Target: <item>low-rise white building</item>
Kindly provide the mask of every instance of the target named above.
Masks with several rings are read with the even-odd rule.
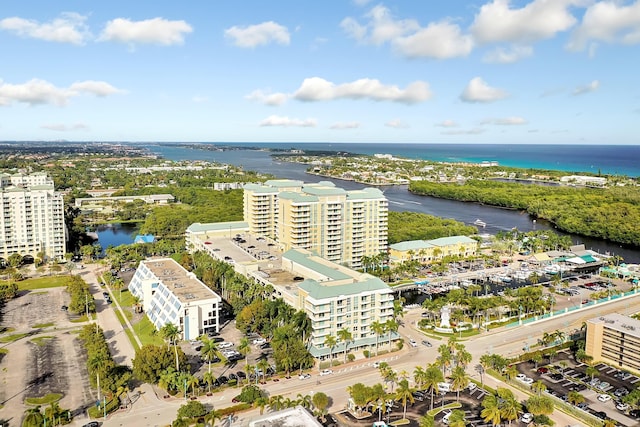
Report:
[[[221,303],[221,297],[196,278],[195,274],[189,272],[174,260],[169,258],[141,261],[128,287],[129,291],[141,300],[143,309],[150,320],[158,330],[168,323],[172,323],[182,331],[183,339],[188,340],[194,339],[203,334],[219,332],[220,324],[219,318]]]

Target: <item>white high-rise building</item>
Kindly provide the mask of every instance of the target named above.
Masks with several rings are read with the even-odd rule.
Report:
[[[330,261],[360,269],[362,256],[376,256],[387,249],[388,203],[382,191],[375,188],[348,191],[337,187],[331,182],[308,183],[292,180],[270,180],[262,184],[247,184],[244,188],[244,218],[251,232],[272,238],[285,250],[295,248],[307,249]]]
[[[64,205],[62,193],[55,191],[53,181],[44,173],[36,173],[27,175],[19,174],[14,175],[0,174],[0,192],[2,199],[2,214],[0,218],[0,256],[6,260],[11,255],[17,253],[23,256],[27,255],[36,258],[40,252],[44,252],[47,258],[60,260],[64,259],[66,239],[66,232],[64,220]]]

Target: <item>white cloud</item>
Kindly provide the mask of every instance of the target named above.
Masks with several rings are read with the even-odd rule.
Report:
[[[353,3],[359,6],[363,6],[369,3],[372,0],[353,0]]]
[[[442,59],[462,56],[466,56],[473,48],[473,41],[471,37],[463,34],[458,26],[446,20],[431,23],[423,28],[416,20],[410,19],[401,20],[395,19],[386,7],[379,5],[373,8],[365,17],[369,20],[363,24],[350,17],[344,19],[341,23],[342,29],[351,37],[362,43],[378,45],[389,43],[401,54],[411,58],[426,57]]]
[[[398,119],[394,119],[389,121],[385,123],[385,126],[393,128],[402,129],[409,128],[410,126],[406,123]]]
[[[262,127],[270,126],[293,127],[315,127],[317,123],[316,119],[311,119],[311,118],[302,120],[302,119],[291,118],[284,116],[279,116],[273,115],[261,121],[259,125]]]
[[[93,94],[97,96],[102,97],[118,93],[123,93],[124,91],[120,90],[105,82],[101,81],[84,81],[82,82],[77,82],[72,84],[69,89],[75,92],[83,92]]]
[[[419,81],[411,83],[403,90],[394,85],[385,85],[376,79],[360,79],[353,82],[338,85],[319,77],[312,77],[304,80],[302,84],[293,95],[295,99],[303,101],[323,101],[347,98],[348,99],[370,99],[376,101],[390,101],[408,104],[412,104],[424,101],[428,99],[432,96],[428,83]]]
[[[395,48],[404,55],[411,58],[425,57],[443,59],[466,56],[473,50],[473,40],[471,36],[462,34],[459,26],[446,21],[435,23],[431,23],[426,28],[422,28],[410,36],[396,38],[393,42]]]
[[[500,47],[496,48],[492,51],[488,52],[483,58],[483,62],[494,63],[514,63],[524,58],[531,56],[534,50],[529,46],[521,46],[515,45],[507,49]]]
[[[447,135],[476,135],[485,132],[485,129],[479,128],[471,128],[473,129],[461,130],[453,130],[443,131],[442,134]]]
[[[225,37],[233,39],[236,46],[246,48],[254,48],[261,45],[266,45],[270,43],[276,43],[284,45],[289,45],[290,41],[290,35],[287,28],[272,21],[244,27],[234,26],[225,31]]]
[[[523,125],[528,123],[527,120],[521,117],[508,117],[506,118],[495,118],[483,120],[480,124],[488,124],[504,126],[519,125]]]
[[[468,102],[487,103],[499,100],[507,97],[508,93],[502,89],[490,87],[481,77],[476,77],[472,79],[464,90],[460,97],[462,101]]]
[[[106,96],[111,94],[124,92],[104,82],[94,81],[75,82],[68,88],[59,88],[48,82],[40,79],[33,79],[23,84],[10,84],[0,81],[0,105],[10,105],[15,102],[25,103],[31,106],[49,104],[61,106],[65,106],[70,98],[86,93],[92,94],[98,96]]]
[[[192,97],[192,101],[195,103],[204,103],[208,101],[209,99],[208,97],[201,95],[195,95]]]
[[[63,132],[83,130],[87,130],[89,129],[87,125],[81,123],[77,123],[69,126],[64,124],[45,124],[40,126],[41,128],[56,131]]]
[[[86,17],[76,13],[62,13],[60,17],[46,23],[42,23],[17,17],[11,17],[0,20],[0,29],[15,33],[20,36],[55,42],[76,44],[81,45],[91,36],[85,24]]]
[[[273,106],[278,106],[284,104],[289,97],[289,95],[282,93],[272,93],[269,91],[256,90],[245,96],[245,99],[262,103],[266,105]]]
[[[572,94],[573,96],[577,96],[585,94],[596,91],[599,88],[600,84],[598,80],[594,80],[588,84],[576,87],[573,91]]]
[[[453,120],[448,119],[436,124],[436,126],[441,127],[449,128],[458,126],[458,123]]]
[[[578,21],[568,10],[570,6],[581,3],[581,0],[535,0],[520,8],[511,8],[510,0],[495,0],[482,6],[469,29],[478,43],[506,42],[513,43],[531,43],[539,40],[551,38],[559,32],[568,30]]]
[[[193,31],[192,27],[186,22],[182,20],[170,21],[160,17],[151,19],[139,21],[132,21],[128,19],[120,18],[107,22],[106,26],[99,39],[102,41],[112,41],[133,44],[155,44],[167,46],[183,44],[185,35]]]
[[[573,32],[571,39],[567,46],[571,50],[583,50],[590,41],[602,41],[610,43],[635,44],[640,43],[640,0],[628,5],[624,5],[622,1],[599,1],[589,6],[585,12],[581,23],[577,29]]]
[[[342,130],[349,129],[353,129],[360,128],[361,124],[358,122],[339,122],[334,124],[329,128],[331,129]]]

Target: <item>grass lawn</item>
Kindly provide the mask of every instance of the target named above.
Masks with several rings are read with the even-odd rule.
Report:
[[[40,346],[44,345],[47,340],[55,338],[52,336],[39,336],[41,337],[37,337],[31,340],[31,342],[33,342],[39,346]]]
[[[132,325],[135,331],[143,345],[151,344],[156,345],[164,345],[165,343],[163,339],[159,335],[155,333],[155,328],[149,319],[145,315],[140,321]]]
[[[4,336],[0,337],[0,342],[2,342],[7,343],[16,341],[29,335],[29,333],[20,333],[22,334],[17,334],[6,336]]]
[[[70,277],[65,275],[63,276],[49,276],[36,278],[32,278],[21,281],[17,283],[19,290],[30,290],[50,288],[66,286],[69,278]]]
[[[32,328],[37,329],[49,327],[54,326],[54,323],[52,322],[48,322],[50,323],[45,323],[33,325]]]
[[[25,401],[27,404],[34,405],[46,405],[55,402],[59,401],[63,396],[62,394],[56,393],[51,393],[39,398],[26,398]]]
[[[126,334],[129,340],[134,348],[134,350],[138,350],[139,348],[132,331],[127,327],[125,322],[120,311],[121,310],[114,309],[114,314],[115,312],[116,316],[123,327]]]
[[[126,289],[122,289],[122,291],[114,290],[112,288],[112,292],[115,298],[123,309],[126,307],[130,307],[133,306],[134,302],[134,296]]]

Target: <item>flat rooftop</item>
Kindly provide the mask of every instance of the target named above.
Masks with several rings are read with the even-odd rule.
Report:
[[[263,416],[253,420],[249,423],[249,427],[322,427],[322,424],[317,421],[308,411],[301,406],[297,406],[295,407],[282,410]]]
[[[611,313],[588,320],[594,324],[603,324],[607,328],[628,334],[633,336],[640,337],[640,321],[633,318],[616,313]]]
[[[214,298],[220,298],[216,293],[201,282],[191,273],[187,272],[182,266],[172,259],[168,258],[153,260],[142,261],[152,273],[183,303],[188,303],[193,301]]]

